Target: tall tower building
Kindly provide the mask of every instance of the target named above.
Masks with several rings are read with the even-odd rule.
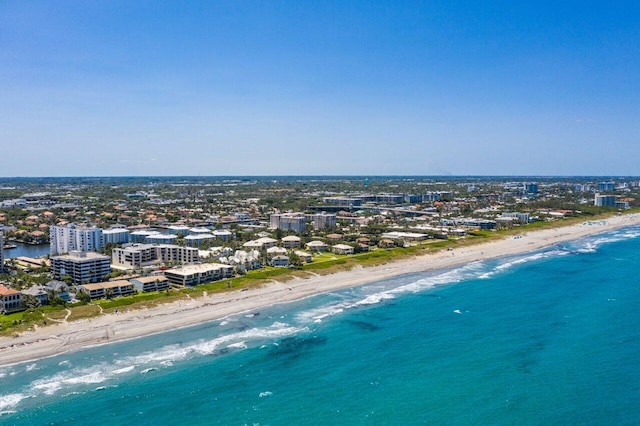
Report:
[[[50,249],[51,255],[57,255],[71,252],[72,251],[91,252],[101,250],[104,246],[104,238],[102,229],[95,227],[90,227],[78,226],[72,223],[65,226],[50,226]]]

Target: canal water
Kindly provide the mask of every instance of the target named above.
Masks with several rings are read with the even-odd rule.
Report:
[[[35,258],[43,256],[50,254],[50,244],[37,245],[33,245],[25,244],[17,242],[9,242],[8,240],[7,244],[16,245],[16,248],[8,249],[4,250],[5,259],[9,259],[18,257],[23,256]]]

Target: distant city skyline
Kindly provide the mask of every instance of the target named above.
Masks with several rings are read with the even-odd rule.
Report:
[[[637,160],[640,156],[639,90],[640,10],[622,3],[540,2],[529,4],[491,1],[351,2],[220,1],[191,3],[127,1],[93,2],[8,0],[0,5],[0,126],[1,176],[175,176],[342,175],[592,176],[639,175]]]

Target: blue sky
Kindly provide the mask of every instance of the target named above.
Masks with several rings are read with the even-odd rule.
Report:
[[[426,1],[417,2],[323,1],[42,1],[2,0],[0,4],[0,176],[169,175],[373,175],[396,174],[427,175],[640,175],[640,5],[629,2],[600,2]]]

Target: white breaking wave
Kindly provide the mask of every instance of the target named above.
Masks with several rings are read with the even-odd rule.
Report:
[[[396,297],[389,291],[370,295],[363,299],[349,306],[349,308],[357,306],[362,306],[378,304],[386,300],[394,299]]]
[[[171,363],[195,357],[195,356],[212,355],[218,350],[231,347],[238,349],[243,349],[247,347],[247,342],[284,337],[298,333],[306,330],[306,328],[294,327],[276,321],[272,326],[261,328],[254,328],[224,335],[211,340],[201,340],[186,346],[176,345],[165,346],[159,350],[123,359],[122,363],[126,364],[143,365],[153,364],[158,365],[169,362]]]
[[[495,266],[490,270],[486,270],[491,262],[481,261],[473,262],[461,267],[395,287],[387,289],[382,285],[364,287],[367,289],[374,289],[379,290],[357,301],[341,301],[298,313],[295,318],[301,323],[322,322],[325,318],[340,314],[346,310],[359,307],[379,304],[394,299],[399,295],[409,293],[418,293],[442,285],[447,285],[480,278],[485,279],[499,273],[503,273],[516,266],[556,256],[564,256],[571,253],[567,250],[555,249],[508,260]]]
[[[482,262],[474,262],[458,268],[436,275],[418,280],[414,282],[384,291],[366,296],[364,299],[354,303],[351,307],[376,304],[395,298],[397,295],[409,293],[418,293],[437,286],[450,284],[459,282],[477,277],[482,270],[484,270],[484,266]]]
[[[33,381],[30,387],[32,396],[36,396],[39,393],[43,393],[46,395],[53,395],[59,390],[68,388],[74,386],[88,384],[96,384],[101,383],[111,378],[118,370],[113,369],[113,367],[107,364],[99,364],[92,368],[83,369],[76,371],[67,371],[55,374],[53,376]]]
[[[24,399],[30,396],[20,393],[11,394],[5,395],[0,396],[0,412],[8,412],[7,410],[15,407]]]
[[[301,312],[296,315],[296,319],[301,322],[305,323],[313,321],[314,322],[318,322],[325,318],[338,314],[349,308],[350,304],[345,302],[340,302],[340,303],[329,305],[324,306],[306,311]]]
[[[575,250],[580,253],[593,253],[601,246],[605,244],[613,243],[636,238],[640,237],[640,228],[635,227],[633,228],[628,228],[619,230],[611,233],[600,235],[590,238],[585,241],[580,241],[583,245]]]
[[[385,289],[386,287],[382,285],[364,287],[368,290],[374,289],[379,291],[366,295],[362,299],[355,301],[342,301],[301,312],[296,315],[296,319],[300,322],[305,323],[313,322],[317,323],[328,317],[340,314],[346,310],[359,307],[379,304],[389,300],[395,299],[398,295],[406,293],[417,293],[436,286],[454,283],[477,277],[485,268],[484,262],[474,262],[467,265],[440,274],[425,278],[403,285],[393,288]]]
[[[491,278],[493,276],[497,274],[506,272],[516,266],[549,258],[568,255],[571,253],[565,250],[551,250],[549,251],[541,252],[507,261],[498,265],[491,270],[478,276],[478,278],[483,279]]]
[[[134,365],[130,365],[132,366],[129,366],[119,369],[113,371],[113,374],[123,374],[131,371],[135,369],[136,366]]]
[[[219,349],[234,343],[267,339],[279,338],[289,336],[306,330],[306,328],[293,327],[283,323],[277,322],[271,326],[266,328],[255,328],[222,336],[212,340],[199,343],[189,346],[189,349],[199,355],[210,355],[214,353]]]
[[[166,346],[157,351],[145,353],[140,355],[121,358],[112,363],[103,362],[90,367],[70,369],[32,381],[28,386],[28,392],[0,396],[0,412],[16,407],[23,398],[36,397],[43,395],[50,396],[62,391],[68,394],[71,389],[76,389],[80,386],[101,384],[117,377],[134,371],[137,367],[141,368],[140,374],[146,374],[159,368],[172,366],[174,362],[200,356],[214,354],[217,350],[232,349],[244,349],[248,347],[248,342],[285,337],[306,330],[306,328],[293,327],[281,322],[276,322],[269,327],[249,329],[221,336],[211,340],[203,340],[183,346],[177,345]]]

